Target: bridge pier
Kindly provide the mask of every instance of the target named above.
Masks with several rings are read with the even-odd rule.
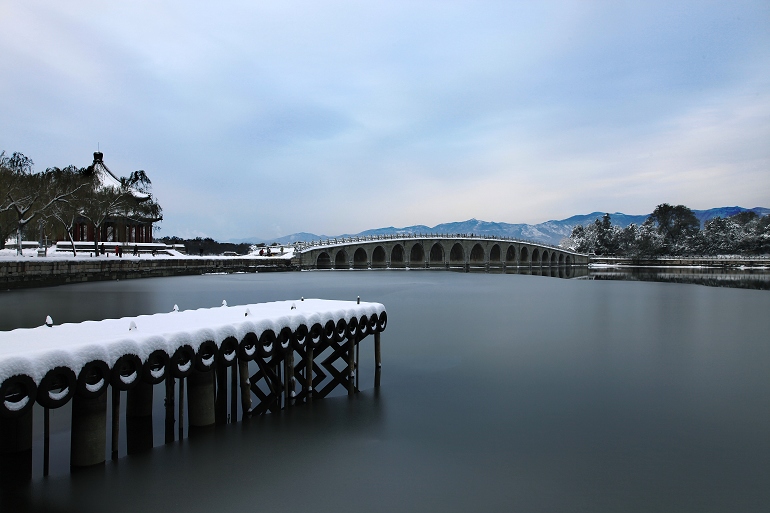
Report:
[[[33,408],[19,417],[11,418],[0,417],[0,481],[7,483],[18,483],[30,481],[32,474]]]
[[[184,402],[188,407],[189,437],[202,430],[211,428],[226,409],[227,367],[232,366],[231,416],[237,418],[237,392],[239,383],[244,419],[255,413],[279,412],[283,397],[287,406],[324,397],[340,386],[345,386],[350,396],[358,391],[360,344],[370,333],[375,337],[375,388],[380,386],[381,359],[380,334],[388,324],[383,305],[359,302],[331,302],[330,308],[321,300],[310,300],[318,303],[307,310],[321,316],[320,322],[304,312],[297,312],[300,323],[292,328],[284,318],[297,308],[290,300],[285,303],[279,317],[272,302],[265,317],[278,324],[281,340],[277,340],[273,329],[250,331],[238,341],[231,336],[219,341],[211,340],[202,343],[196,353],[193,345],[175,339],[177,347],[170,358],[166,349],[157,349],[157,339],[150,337],[150,353],[143,362],[136,353],[126,352],[110,367],[99,353],[76,374],[74,369],[58,364],[50,354],[43,352],[38,364],[50,366],[38,385],[29,374],[0,375],[0,479],[4,482],[27,482],[32,478],[33,404],[44,406],[43,474],[48,475],[48,409],[61,407],[71,400],[70,464],[71,470],[103,464],[107,457],[107,438],[112,432],[111,457],[118,459],[121,394],[125,391],[126,443],[128,455],[153,448],[153,386],[164,381],[165,403],[165,443],[175,442],[175,423],[184,428]],[[55,327],[44,333],[55,357],[69,341],[88,337],[59,336]],[[186,333],[187,326],[176,319],[184,314],[175,310],[169,314],[156,314],[172,326],[171,333]],[[112,339],[92,341],[89,350],[102,346],[105,355],[112,351],[127,351],[122,337],[122,345],[112,346]],[[11,341],[34,345],[41,337],[37,330],[29,330],[28,334],[14,332]],[[206,312],[234,318],[233,325],[238,326],[245,311],[229,307]],[[115,332],[124,337],[126,322],[124,318],[101,321],[109,332],[112,324],[119,324]],[[112,430],[107,427],[107,412],[110,392],[112,396]],[[349,325],[340,312],[338,303],[353,315]],[[248,363],[252,359],[260,370],[251,377]],[[246,305],[246,318],[262,305]],[[301,377],[302,392],[296,393],[296,375]],[[145,319],[128,322],[130,332]],[[294,368],[295,350],[303,360]],[[251,407],[253,395],[258,399],[256,408]],[[283,352],[281,345],[288,338],[290,342]],[[179,396],[175,390],[177,377],[179,381]],[[184,437],[183,428],[179,430],[179,441]],[[159,336],[171,336],[158,329]],[[4,370],[0,352],[0,373]]]
[[[290,344],[284,359],[284,404],[288,407],[293,406],[295,393],[294,372],[294,351]]]
[[[187,389],[188,411],[188,419],[189,427],[188,436],[192,436],[196,433],[206,430],[215,424],[215,401],[214,370],[201,371],[196,369],[187,377],[188,391]]]
[[[165,444],[173,443],[175,440],[174,426],[175,422],[175,398],[175,379],[171,372],[167,372],[164,382],[165,382],[165,399],[164,403],[165,411]]]
[[[152,415],[153,405],[153,385],[140,380],[138,384],[126,392],[126,428],[127,454],[134,454],[152,449],[153,445],[153,419]]]
[[[251,392],[249,378],[249,370],[247,361],[240,359],[239,358],[237,367],[238,369],[241,397],[242,420],[248,418],[250,412],[252,407]]]
[[[376,332],[374,335],[374,342],[375,364],[375,381],[374,385],[376,389],[380,387],[381,368],[382,366],[381,359],[381,348],[380,333]]]
[[[354,395],[355,391],[354,379],[355,377],[355,358],[356,336],[355,334],[347,338],[347,362],[348,364],[347,373],[348,396]]]
[[[305,361],[305,382],[304,384],[306,401],[311,402],[313,399],[313,376],[314,354],[314,350],[311,344],[306,344]]]
[[[107,387],[105,387],[101,394],[90,397],[84,397],[77,393],[73,395],[72,403],[71,443],[70,466],[74,469],[105,463],[106,437]]]

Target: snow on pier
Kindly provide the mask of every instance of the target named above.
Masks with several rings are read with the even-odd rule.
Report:
[[[85,367],[95,362],[103,369],[112,371],[114,381],[125,390],[143,370],[149,381],[158,382],[163,378],[165,364],[170,360],[176,377],[186,376],[196,356],[198,367],[209,368],[218,356],[232,362],[237,352],[242,359],[251,360],[258,352],[263,358],[286,349],[290,343],[301,346],[308,340],[351,334],[365,335],[383,330],[387,317],[384,306],[379,303],[309,299],[231,306],[192,310],[165,313],[49,326],[0,332],[0,414],[26,409],[44,378],[56,369],[70,369],[70,375],[81,376]],[[129,363],[129,370],[115,368],[119,361]],[[95,383],[82,385],[91,389],[101,385],[98,378]],[[47,387],[62,393],[60,378],[59,386]],[[132,369],[127,357],[131,357],[135,363]],[[21,384],[27,391],[17,390]]]

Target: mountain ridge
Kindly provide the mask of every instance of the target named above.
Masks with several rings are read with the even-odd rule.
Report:
[[[399,228],[391,226],[366,230],[355,234],[319,235],[306,232],[300,232],[273,239],[262,239],[255,237],[227,240],[233,243],[268,243],[291,244],[295,242],[354,236],[401,235],[412,233],[435,233],[439,234],[470,233],[477,235],[483,235],[524,239],[556,245],[564,238],[570,235],[573,227],[579,224],[585,225],[603,217],[605,213],[597,211],[589,214],[579,214],[560,220],[551,220],[532,225],[523,223],[514,224],[479,220],[474,218],[465,221],[442,223],[432,227],[425,225],[415,225]],[[718,207],[706,210],[692,210],[703,226],[705,222],[717,216],[726,217],[745,211],[752,211],[761,216],[770,214],[770,208],[760,207],[748,208],[733,206],[731,207]],[[610,214],[612,223],[621,227],[625,227],[633,223],[641,225],[651,214],[639,215],[631,215],[617,212]]]

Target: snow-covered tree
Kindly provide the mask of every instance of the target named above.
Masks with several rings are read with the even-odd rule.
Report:
[[[76,191],[62,177],[60,173],[50,170],[40,173],[33,173],[33,161],[21,153],[15,152],[9,157],[2,156],[0,167],[5,169],[4,174],[8,180],[8,187],[3,191],[5,199],[5,208],[15,214],[15,224],[17,244],[17,254],[22,255],[22,243],[24,230],[29,223],[43,215],[56,203],[66,199]]]
[[[63,169],[55,168],[48,169],[48,172],[59,174],[59,180],[67,185],[66,186],[74,191],[69,197],[51,205],[45,214],[46,218],[56,221],[64,230],[72,246],[73,255],[77,256],[73,233],[75,225],[82,216],[86,201],[89,181],[85,174],[85,168],[78,169],[74,166],[69,166]]]

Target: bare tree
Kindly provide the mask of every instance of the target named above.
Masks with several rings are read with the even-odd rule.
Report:
[[[79,219],[81,218],[86,205],[87,192],[90,181],[86,175],[85,169],[80,169],[74,166],[68,166],[63,169],[55,168],[48,169],[49,172],[58,174],[58,179],[66,189],[72,190],[74,192],[68,197],[51,205],[45,216],[53,219],[64,228],[72,247],[73,255],[77,256],[76,248],[74,238],[74,227]]]

